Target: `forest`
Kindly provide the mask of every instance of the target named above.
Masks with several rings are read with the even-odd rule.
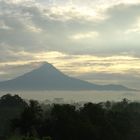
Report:
[[[0,98],[0,140],[133,140],[140,140],[140,103],[138,102],[130,101],[126,99],[122,99],[122,101],[115,102],[113,101],[109,101],[97,103],[93,103],[89,102],[82,105],[78,104],[49,104],[41,103],[35,100],[23,100],[20,96],[16,95],[6,94]]]

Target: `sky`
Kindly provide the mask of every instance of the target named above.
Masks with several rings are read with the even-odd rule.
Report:
[[[49,62],[68,75],[99,84],[122,84],[131,87],[139,88],[140,82],[140,44],[139,40],[140,36],[140,0],[62,0],[0,0],[0,81],[11,79],[29,71],[41,65],[45,61]]]

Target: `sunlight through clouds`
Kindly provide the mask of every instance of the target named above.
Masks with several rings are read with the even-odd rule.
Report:
[[[104,57],[89,55],[74,55],[66,54],[58,52],[51,52],[33,53],[35,54],[23,52],[18,52],[19,55],[25,57],[32,56],[32,59],[30,60],[26,60],[10,62],[0,63],[0,66],[9,65],[22,65],[29,64],[35,62],[36,62],[41,65],[42,62],[46,61],[52,64],[53,64],[61,70],[67,73],[76,74],[81,74],[95,72],[118,73],[130,73],[134,71],[137,73],[140,73],[140,58],[135,57],[131,56],[118,56]]]

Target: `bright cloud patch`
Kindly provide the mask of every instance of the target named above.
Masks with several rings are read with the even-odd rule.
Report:
[[[89,21],[95,21],[93,22],[100,20],[98,21],[105,19],[105,18],[102,14],[101,16],[101,12],[96,9],[84,6],[80,7],[75,5],[69,5],[61,6],[53,5],[53,6],[46,8],[47,7],[42,7],[45,13],[45,15],[54,20],[62,20],[64,21],[76,19],[82,20],[83,19]]]
[[[86,33],[79,33],[72,36],[71,37],[72,39],[77,40],[85,39],[92,38],[93,39],[99,36],[99,33],[97,32],[90,32]]]

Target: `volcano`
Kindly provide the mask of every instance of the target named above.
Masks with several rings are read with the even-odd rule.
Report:
[[[31,71],[23,75],[11,80],[0,82],[0,90],[104,90],[125,91],[132,90],[122,85],[112,85],[114,84],[106,85],[101,85],[90,83],[89,82],[74,78],[68,76],[63,73],[57,69],[52,65],[48,63],[44,63],[43,65],[38,68]]]

